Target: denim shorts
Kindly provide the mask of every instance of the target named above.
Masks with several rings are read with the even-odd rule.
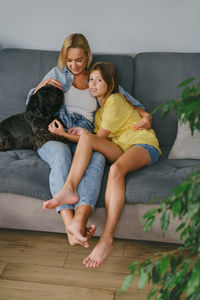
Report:
[[[147,151],[150,156],[151,162],[150,160],[150,165],[151,165],[157,162],[160,156],[160,152],[155,147],[148,144],[135,144],[132,146],[139,146],[143,148]]]

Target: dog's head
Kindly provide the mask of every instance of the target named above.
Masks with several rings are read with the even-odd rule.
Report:
[[[26,108],[26,112],[29,117],[32,118],[32,117],[37,118],[51,118],[57,112],[58,112],[62,104],[63,104],[64,96],[63,92],[58,88],[52,85],[46,85],[38,90],[36,93],[31,96],[28,104]]]

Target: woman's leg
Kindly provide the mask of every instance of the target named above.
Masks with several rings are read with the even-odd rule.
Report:
[[[54,141],[49,141],[36,151],[42,159],[48,163],[51,169],[49,179],[50,189],[53,196],[62,188],[67,178],[70,168],[72,159],[72,155],[70,147],[66,144],[60,142]],[[85,242],[84,246],[88,246],[88,237],[94,234],[95,228],[93,224],[87,231],[85,229],[88,217],[92,209],[90,203],[87,206],[86,195],[87,191],[86,182],[90,181],[93,175],[97,178],[100,177],[100,184],[104,169],[105,162],[105,158],[99,153],[98,153],[93,161],[92,170],[91,167],[88,176],[92,171],[96,173],[93,174],[84,180],[79,189],[81,203],[84,203],[84,210],[79,210],[79,217],[82,213],[82,225],[85,220],[85,225],[81,230],[81,232],[87,233],[87,240],[85,237],[81,239],[79,237],[68,231],[68,226],[72,223],[74,216],[74,205],[66,204],[56,208],[59,213],[60,212],[64,223],[66,232],[68,236],[69,242],[71,245],[82,244]],[[95,187],[95,189],[99,189]]]
[[[80,243],[84,243],[84,246],[87,247],[89,246],[88,242],[85,244],[85,237],[89,238],[94,235],[95,229],[96,231],[96,227],[93,223],[90,228],[86,228],[88,218],[91,213],[94,209],[99,195],[101,186],[102,178],[104,173],[105,161],[105,157],[101,153],[97,152],[93,152],[89,165],[80,182],[78,187],[78,191],[79,201],[74,205],[75,209],[75,213],[74,218],[72,222],[68,228],[68,232],[72,233]]]
[[[63,186],[67,178],[70,169],[72,158],[71,150],[68,145],[57,141],[49,141],[42,146],[43,147],[38,148],[37,152],[41,159],[42,159],[48,163],[50,168],[51,168],[49,178],[49,182],[50,190],[53,197]],[[73,205],[67,205],[59,207],[57,210],[61,213],[66,229],[68,225],[72,222],[74,214],[74,209]],[[70,244],[75,244],[75,241],[73,237],[67,233],[69,240]]]
[[[145,166],[150,164],[150,156],[146,150],[139,146],[134,146],[128,150],[122,155],[118,159],[111,167],[109,173],[106,191],[105,197],[106,215],[106,221],[104,229],[99,241],[89,256],[84,259],[83,262],[87,267],[97,267],[103,263],[105,259],[108,255],[113,249],[113,237],[115,229],[125,201],[125,175],[130,172],[141,168]]]
[[[77,189],[78,185],[90,162],[91,157],[93,153],[93,151],[97,151],[103,154],[106,158],[112,162],[116,160],[123,152],[118,146],[111,142],[105,139],[101,138],[95,135],[89,133],[85,134],[81,134],[76,150],[71,167],[67,180],[62,189],[55,195],[53,199],[50,200],[45,203],[45,209],[51,209],[57,206],[62,205],[68,203],[73,204],[78,202],[79,198],[77,193]]]

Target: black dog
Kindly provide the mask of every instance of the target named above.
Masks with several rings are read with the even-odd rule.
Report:
[[[50,140],[55,140],[64,142],[68,142],[65,138],[52,134],[48,130],[48,126],[55,118],[55,113],[59,111],[60,108],[63,103],[64,95],[60,89],[55,87],[51,85],[46,85],[38,90],[36,93],[31,96],[25,112],[20,114],[14,115],[4,120],[0,124],[0,151],[6,151],[12,149],[35,149],[42,146],[46,142]]]

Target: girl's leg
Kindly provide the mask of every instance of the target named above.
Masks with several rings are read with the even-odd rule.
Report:
[[[111,166],[108,178],[107,187],[105,196],[106,216],[106,221],[104,229],[99,241],[89,256],[84,259],[83,262],[87,267],[97,267],[103,263],[105,259],[108,255],[113,249],[113,237],[115,229],[125,201],[125,175],[130,172],[138,169],[150,164],[150,156],[146,150],[139,146],[134,146],[120,156],[118,160]]]
[[[123,153],[121,149],[113,143],[105,139],[103,139],[95,135],[88,133],[80,135],[79,140],[73,160],[69,174],[66,182],[63,187],[54,197],[54,198],[46,202],[45,207],[47,209],[51,209],[57,206],[62,205],[68,203],[73,204],[78,202],[79,198],[77,193],[77,189],[78,185],[90,162],[91,157],[93,153],[93,151],[97,151],[105,155],[106,158],[111,161],[114,161]]]

